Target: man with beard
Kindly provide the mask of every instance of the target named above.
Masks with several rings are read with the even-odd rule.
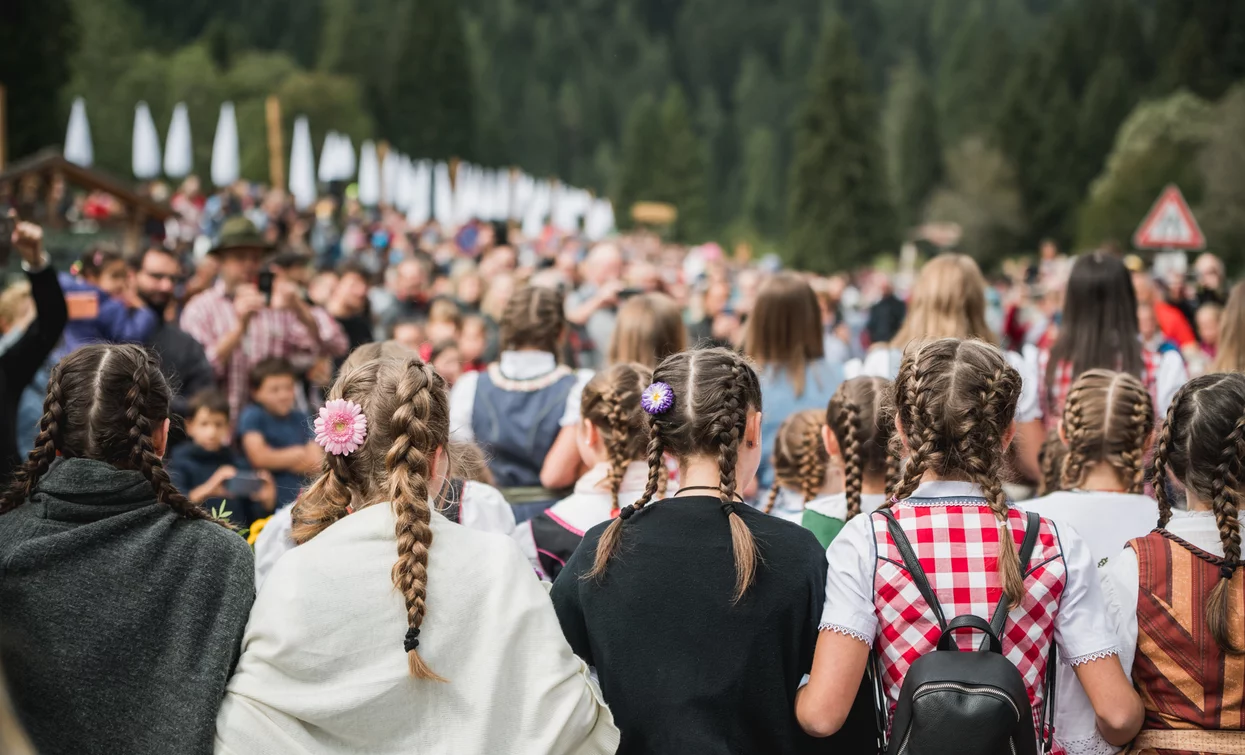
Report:
[[[180,261],[172,252],[160,247],[152,247],[130,259],[138,295],[157,314],[157,325],[146,345],[158,354],[163,372],[176,392],[172,404],[172,412],[183,417],[190,398],[200,391],[215,387],[214,373],[201,344],[179,327],[176,320],[170,321],[166,315],[174,299],[176,285],[182,274]]]

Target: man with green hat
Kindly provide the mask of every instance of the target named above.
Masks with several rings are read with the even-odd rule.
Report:
[[[320,308],[309,305],[304,299],[297,284],[278,271],[274,271],[270,293],[259,291],[262,258],[274,248],[246,217],[230,217],[223,225],[217,243],[208,253],[220,263],[218,277],[214,286],[191,299],[182,312],[181,327],[202,344],[219,378],[226,388],[232,416],[237,417],[247,401],[249,393],[248,377],[252,367],[266,358],[283,357],[301,371],[309,370],[320,358],[344,356],[348,348],[346,336],[337,322]]]

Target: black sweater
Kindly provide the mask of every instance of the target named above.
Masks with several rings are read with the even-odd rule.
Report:
[[[18,405],[22,393],[60,340],[68,318],[67,307],[55,270],[50,265],[39,271],[28,274],[36,316],[25,332],[0,358],[0,486],[7,483],[13,469],[21,460],[21,455],[30,449],[17,449],[16,426]]]
[[[56,461],[29,502],[0,517],[0,651],[16,711],[39,753],[155,755],[212,753],[217,711],[237,657],[254,595],[253,557],[244,539],[214,522],[185,520],[155,501],[151,486],[141,474],[83,458]]]
[[[824,598],[826,563],[823,550],[810,531],[742,505],[738,507],[758,546],[756,579],[739,604],[732,604],[735,572],[729,525],[717,498],[688,496],[653,503],[625,523],[623,540],[602,581],[582,579],[591,568],[599,539],[608,522],[590,529],[553,586],[552,597],[562,628],[573,650],[597,670],[605,698],[623,735],[618,753],[768,754],[824,752],[828,745],[803,734],[794,716],[794,700],[798,685],[811,666]]]

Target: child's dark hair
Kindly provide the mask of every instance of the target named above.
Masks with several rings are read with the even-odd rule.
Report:
[[[288,376],[297,379],[299,373],[287,359],[276,357],[272,357],[259,361],[251,370],[249,376],[250,391],[256,391],[260,389],[267,378],[279,376]]]
[[[641,394],[653,381],[653,372],[640,364],[625,363],[613,366],[599,373],[585,385],[581,399],[581,416],[592,423],[600,432],[606,451],[609,470],[606,480],[612,500],[612,514],[619,510],[618,496],[622,480],[628,465],[633,461],[646,459],[650,438],[648,417],[641,404]],[[663,463],[658,495],[664,494],[665,468]]]
[[[1177,392],[1168,411],[1155,453],[1153,485],[1160,512],[1159,527],[1165,527],[1171,517],[1171,504],[1167,487],[1169,477],[1183,485],[1211,507],[1215,517],[1224,553],[1220,566],[1221,577],[1206,600],[1206,621],[1217,644],[1225,653],[1240,654],[1245,650],[1235,645],[1230,636],[1230,619],[1241,611],[1240,603],[1232,607],[1232,596],[1241,592],[1231,588],[1232,578],[1241,564],[1240,500],[1245,491],[1245,378],[1243,373],[1215,373],[1192,379]]]
[[[1061,489],[1074,489],[1084,482],[1087,464],[1106,461],[1113,469],[1129,493],[1140,494],[1144,487],[1144,458],[1155,423],[1154,411],[1149,393],[1137,378],[1125,373],[1096,369],[1085,372],[1076,379],[1069,390],[1063,413],[1063,433],[1067,440],[1068,452],[1061,463]]]
[[[893,487],[898,477],[898,456],[889,452],[894,432],[894,414],[889,399],[892,383],[882,378],[861,376],[843,382],[829,401],[824,420],[838,442],[844,461],[844,480],[848,520],[860,513],[863,482],[866,477],[884,477],[888,488]]]
[[[1014,608],[1023,600],[1024,589],[1016,546],[1008,521],[1008,500],[1001,484],[1006,452],[1004,439],[1013,420],[1022,380],[998,348],[980,341],[948,338],[913,343],[904,355],[894,386],[896,416],[910,452],[901,478],[891,500],[910,498],[926,472],[933,472],[941,478],[967,480],[980,486],[1000,525],[998,564],[1005,594]]]
[[[563,295],[553,289],[529,285],[516,290],[507,303],[500,326],[501,346],[507,350],[534,348],[557,354],[559,342],[566,325]]]
[[[786,418],[780,426],[775,437],[772,458],[775,480],[763,509],[766,514],[772,512],[782,488],[787,487],[800,490],[804,503],[810,502],[825,485],[829,456],[822,441],[823,416],[820,410],[812,409],[798,412]]]
[[[87,251],[77,263],[75,272],[85,278],[98,278],[105,268],[119,261],[124,261],[125,257],[118,248],[110,243],[102,243],[96,245]]]
[[[223,414],[227,420],[230,416],[230,408],[228,400],[224,393],[216,389],[207,389],[195,394],[188,402],[186,419],[193,419],[201,409],[213,414]]]
[[[741,355],[731,350],[715,348],[682,352],[666,358],[654,372],[653,381],[668,384],[674,392],[673,406],[665,412],[649,415],[650,437],[648,452],[649,478],[644,495],[632,506],[626,507],[602,535],[598,543],[593,567],[587,578],[603,577],[610,559],[620,546],[626,520],[649,504],[657,494],[665,466],[664,455],[668,452],[683,465],[689,457],[700,455],[717,456],[719,469],[721,506],[730,524],[736,572],[735,600],[739,601],[754,579],[757,556],[754,538],[735,507],[742,505],[736,492],[736,467],[749,411],[762,411],[762,395],[757,374]]]
[[[390,576],[405,600],[408,627],[405,640],[410,674],[416,678],[443,681],[424,662],[417,651],[419,630],[426,612],[428,554],[433,540],[428,487],[434,475],[434,452],[447,446],[449,434],[448,399],[442,377],[413,355],[407,358],[379,358],[343,370],[327,395],[328,400],[345,399],[359,405],[367,419],[367,432],[362,447],[347,455],[325,454],[321,473],[292,508],[292,535],[298,544],[306,542],[353,510],[388,501],[396,516],[397,559]]]
[[[139,471],[151,484],[157,500],[185,519],[208,519],[208,514],[175,489],[155,448],[155,435],[169,415],[171,390],[153,355],[136,345],[89,345],[72,352],[52,368],[36,442],[26,461],[15,470],[11,486],[0,502],[0,514],[24,504],[57,457],[93,459],[119,468]]]

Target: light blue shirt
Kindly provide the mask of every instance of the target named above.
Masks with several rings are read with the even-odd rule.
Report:
[[[757,477],[761,493],[766,493],[773,483],[772,453],[777,432],[784,420],[793,414],[808,409],[819,409],[824,412],[831,397],[843,381],[843,370],[840,364],[818,359],[808,363],[805,368],[805,383],[802,395],[797,396],[794,386],[785,371],[775,366],[768,366],[762,369],[759,374],[763,405],[762,428],[762,457]]]

